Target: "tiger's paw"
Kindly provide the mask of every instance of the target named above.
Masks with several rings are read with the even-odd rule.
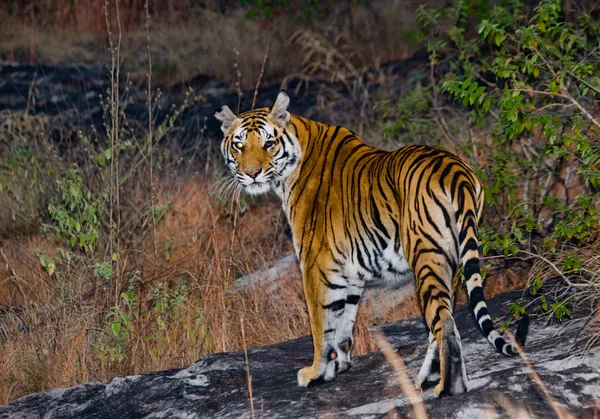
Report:
[[[306,367],[299,370],[297,375],[298,381],[298,387],[308,387],[311,381],[315,381],[319,379],[318,375],[313,367]]]
[[[338,355],[336,351],[331,351],[326,362],[321,363],[320,365],[302,368],[298,372],[298,385],[301,387],[307,387],[310,385],[318,384],[331,381],[335,379],[337,374],[340,370],[340,360],[338,359]]]
[[[429,370],[424,371],[420,371],[415,380],[415,387],[418,389],[424,390],[431,387],[440,381],[439,362],[435,361],[433,367]],[[435,368],[437,363],[437,369]]]
[[[441,380],[435,387],[434,392],[435,397],[439,398],[444,395],[455,395],[464,393],[468,392],[467,383],[461,378],[453,381],[450,388],[446,388]]]
[[[352,339],[350,338],[345,339],[338,345],[339,349],[337,352],[333,352],[332,354],[335,354],[336,358],[333,358],[338,361],[337,373],[341,373],[345,372],[350,369],[352,365],[351,360],[350,352],[352,344]]]

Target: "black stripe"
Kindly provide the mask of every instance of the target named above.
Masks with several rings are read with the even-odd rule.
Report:
[[[333,290],[340,289],[345,289],[347,285],[339,285],[334,283],[330,281],[329,280],[326,274],[319,268],[318,267],[321,278],[321,281],[329,288]]]
[[[486,319],[480,326],[483,333],[486,338],[494,330],[494,326],[492,321],[490,319]]]
[[[349,304],[355,305],[359,303],[360,297],[360,295],[348,295],[346,299],[346,303]]]
[[[486,315],[490,315],[489,314],[487,307],[483,306],[485,307],[481,307],[481,308],[476,314],[476,319],[479,324],[479,320]]]
[[[433,284],[431,284],[426,291],[422,299],[423,303],[423,311],[425,312],[428,306],[433,300],[444,299],[451,303],[452,301],[449,294],[444,291],[440,290]],[[437,290],[437,294],[433,295],[432,296],[433,290]]]
[[[339,311],[344,309],[346,304],[346,300],[344,299],[340,299],[342,300],[337,300],[332,302],[332,303],[325,305],[321,306],[325,309],[335,311]]]
[[[432,321],[430,326],[430,330],[433,328],[435,328],[435,325],[440,321],[441,317],[441,312],[445,310],[447,311],[451,311],[446,307],[447,306],[441,305],[437,307],[435,316],[434,317]]]
[[[474,231],[475,229],[475,216],[472,210],[468,209],[466,213],[465,212],[464,218],[466,221],[466,225],[463,225],[460,232],[459,233],[459,242],[462,243],[466,237],[471,227]]]
[[[476,306],[479,302],[484,301],[484,296],[483,287],[479,286],[478,286],[473,289],[472,289],[470,294],[469,295],[469,300],[472,311],[473,309],[474,311]]]
[[[477,258],[472,258],[467,261],[464,265],[464,275],[467,281],[470,280],[473,275],[478,273],[480,272],[479,259]]]
[[[494,340],[494,345],[498,351],[502,353],[503,351],[504,346],[507,344],[504,338],[500,337],[499,337]]]
[[[321,281],[330,289],[335,290],[339,289],[343,289],[348,288],[344,285],[338,285],[331,282],[325,278]]]
[[[468,251],[477,250],[478,248],[477,241],[473,238],[469,238],[465,245],[464,246],[463,250],[460,256],[461,258],[462,259]]]

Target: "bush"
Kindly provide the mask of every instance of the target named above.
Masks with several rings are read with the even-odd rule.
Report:
[[[415,138],[451,149],[469,159],[485,186],[486,210],[480,233],[483,255],[534,258],[546,266],[545,274],[531,279],[532,291],[540,293],[535,279],[563,276],[563,285],[569,286],[568,275],[584,275],[584,271],[597,272],[600,268],[596,258],[589,257],[599,249],[599,202],[597,193],[600,188],[600,123],[596,106],[600,96],[600,52],[597,47],[600,23],[584,11],[566,23],[558,0],[544,0],[535,8],[530,19],[524,2],[501,1],[490,4],[471,1],[453,1],[450,7],[440,9],[420,8],[421,35],[425,40],[430,60],[430,77],[416,80],[414,89],[395,106],[386,108],[391,120],[384,129],[388,137]],[[556,300],[552,305],[542,304],[542,311],[550,311],[559,319],[570,316],[565,295],[555,288],[551,294],[540,297]],[[512,312],[522,315],[523,310],[512,307]],[[464,110],[452,106],[452,102],[458,103]]]

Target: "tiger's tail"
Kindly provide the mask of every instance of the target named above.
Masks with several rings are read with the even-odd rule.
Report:
[[[489,314],[484,296],[479,257],[477,235],[477,220],[480,214],[475,214],[474,209],[468,209],[459,217],[458,224],[460,228],[459,240],[462,263],[470,305],[477,323],[481,331],[490,344],[500,353],[506,356],[513,356],[517,354],[517,349],[504,337],[499,335]],[[529,327],[529,317],[525,315],[519,320],[515,340],[520,347],[524,346]],[[481,208],[483,203],[483,191],[478,198],[479,203],[478,207]]]

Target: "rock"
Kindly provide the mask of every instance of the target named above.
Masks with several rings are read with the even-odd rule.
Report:
[[[288,253],[276,261],[269,267],[255,271],[241,277],[237,278],[234,284],[238,289],[243,290],[251,289],[252,290],[260,289],[260,292],[267,293],[275,299],[281,298],[281,278],[297,278],[301,280],[301,272],[295,253]],[[407,283],[382,280],[367,281],[361,301],[372,301],[371,313],[377,318],[383,318],[387,312],[392,309],[403,299],[415,294],[415,289],[414,280]]]
[[[141,417],[149,418],[252,417],[244,353],[221,353],[204,357],[187,368],[170,370],[144,375],[116,378],[108,384],[94,383],[27,396],[0,408],[0,418],[65,418],[70,417],[121,418]],[[395,381],[392,369],[379,351],[355,358],[353,368],[332,382],[308,388],[297,388],[296,371],[311,362],[312,349],[310,337],[303,338],[248,351],[255,416],[290,418],[335,416],[358,417],[412,416],[412,408]],[[493,411],[500,417],[514,417],[514,412],[509,413],[505,409],[524,409],[539,417],[555,417],[554,412],[537,384],[528,377],[528,369],[520,358],[506,358],[494,352],[477,330],[468,308],[464,307],[456,311],[457,322],[462,338],[471,390],[467,394],[451,397],[434,398],[432,386],[423,393],[424,403],[430,417],[467,418],[487,417]],[[526,353],[540,377],[556,400],[577,416],[591,417],[595,410],[593,397],[600,397],[600,347],[591,348],[584,357],[571,349],[579,337],[577,328],[532,321]],[[416,375],[426,352],[427,332],[422,320],[407,320],[381,327],[388,340],[403,358],[412,376]],[[489,300],[490,311],[497,314],[504,303],[520,296],[514,293]]]
[[[93,126],[101,136],[104,130],[105,112],[100,95],[107,101],[110,89],[110,79],[109,68],[102,64],[83,64],[31,65],[0,61],[0,112],[8,112],[18,115],[25,111],[31,115],[48,117],[55,141],[64,140],[64,127],[87,130]],[[305,78],[294,77],[264,82],[255,98],[254,90],[243,92],[240,98],[223,83],[203,75],[199,75],[183,83],[162,90],[160,103],[153,116],[159,124],[172,113],[171,104],[179,108],[190,87],[198,101],[190,100],[190,105],[178,119],[177,126],[183,128],[170,135],[184,146],[195,147],[200,141],[205,148],[210,139],[222,139],[220,124],[212,115],[226,103],[233,108],[240,101],[240,110],[249,110],[256,98],[255,107],[270,107],[280,88],[286,88],[292,99],[290,110],[306,117],[330,123],[340,123],[338,114],[347,115],[351,122],[356,116],[346,108],[347,103],[338,99],[348,96],[343,83],[332,83],[324,80],[308,82]],[[371,83],[369,89],[373,90],[382,89],[391,97],[397,97],[406,86],[411,74],[427,70],[427,52],[423,50],[404,60],[391,62],[368,71],[364,76],[389,80],[389,84]],[[120,91],[126,94],[121,104],[128,120],[138,123],[130,125],[145,127],[148,119],[146,85],[128,85],[127,68],[122,68],[121,72]],[[324,92],[330,92],[327,106],[317,105]]]
[[[273,265],[264,269],[252,272],[235,280],[235,286],[241,290],[259,288],[265,292],[277,296],[279,293],[279,286],[278,282],[280,278],[291,277],[296,277],[300,278],[301,274],[297,259],[294,253],[288,253],[273,263]]]

